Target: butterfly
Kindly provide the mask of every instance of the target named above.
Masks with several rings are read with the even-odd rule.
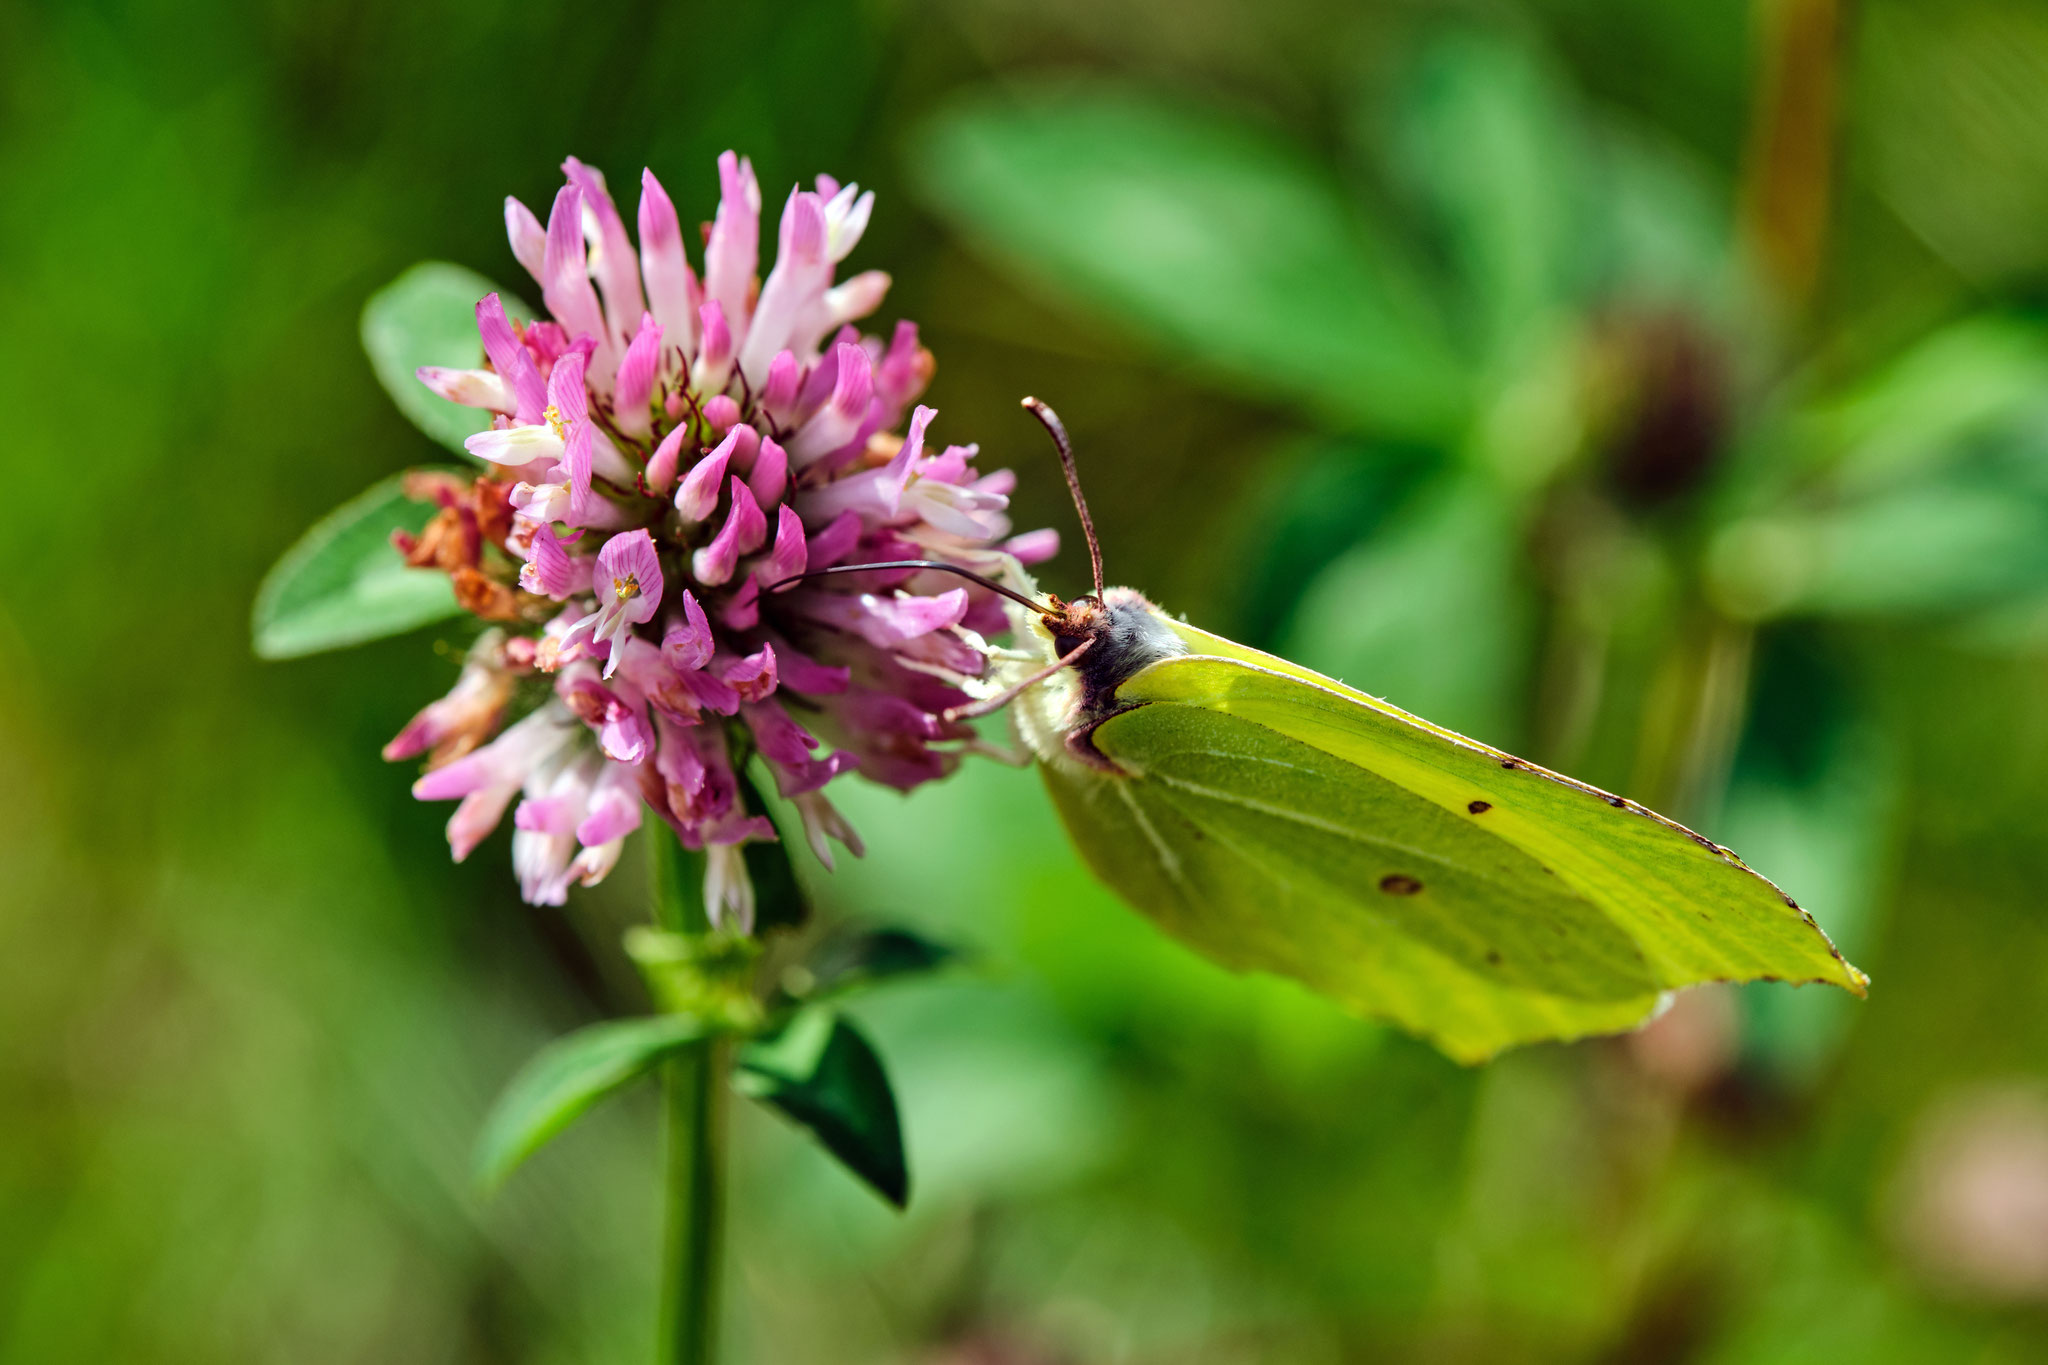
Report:
[[[1447,730],[1331,678],[1170,617],[1133,589],[1103,586],[1101,556],[1065,429],[1048,406],[1026,398],[1058,449],[1090,551],[1095,589],[1071,602],[1010,587],[934,560],[843,568],[926,567],[969,576],[1007,597],[1026,662],[1003,690],[950,714],[957,719],[1007,706],[1080,855],[1099,879],[1175,937],[1224,966],[1286,975],[1360,1015],[1394,1023],[1461,1061],[1477,1062],[1513,1045],[1627,1031],[1652,1018],[1675,990],[1716,980],[1831,983],[1862,997],[1869,979],[1842,957],[1808,911],[1726,848],[1643,806]]]

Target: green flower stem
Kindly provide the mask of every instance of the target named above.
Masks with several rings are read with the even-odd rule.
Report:
[[[667,1222],[658,1360],[664,1365],[709,1365],[716,1359],[720,1273],[724,1225],[728,1077],[731,1043],[722,1039],[694,1047],[667,1065],[663,1076],[667,1156]]]
[[[732,1049],[729,1040],[717,1039],[686,1050],[662,1069],[666,1157],[666,1226],[657,1359],[660,1365],[709,1365],[716,1359],[721,1257],[723,1244],[727,1114]],[[672,932],[699,936],[710,929],[702,901],[702,865],[658,824],[648,834],[651,885],[657,925]]]

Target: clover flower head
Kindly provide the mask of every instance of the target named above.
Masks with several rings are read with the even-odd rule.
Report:
[[[606,875],[648,810],[706,856],[706,901],[715,916],[750,928],[755,896],[739,847],[776,833],[747,797],[742,772],[757,757],[828,867],[831,839],[858,855],[861,840],[822,789],[849,770],[906,791],[953,769],[973,732],[945,714],[968,701],[989,668],[986,637],[1008,628],[998,596],[935,570],[889,569],[791,581],[837,565],[937,559],[1002,580],[1057,550],[1051,531],[1011,536],[1008,471],[980,475],[973,445],[931,449],[932,408],[914,405],[934,371],[914,324],[900,321],[886,341],[853,326],[882,305],[890,279],[878,270],[836,278],[867,228],[874,196],[826,177],[791,190],[781,208],[773,266],[759,279],[760,188],[751,163],[728,152],[719,159],[720,198],[696,272],[672,198],[644,171],[632,236],[600,172],[571,157],[545,222],[514,198],[504,211],[512,252],[538,284],[547,316],[518,323],[494,293],[476,304],[481,362],[475,369],[422,368],[418,379],[441,397],[490,412],[490,426],[465,442],[488,472],[469,482],[442,472],[413,475],[408,492],[441,508],[424,532],[396,538],[409,563],[446,570],[464,607],[490,623],[449,696],[429,705],[385,750],[390,759],[430,756],[416,796],[458,802],[447,833],[458,860],[513,811],[513,865],[526,900],[551,904]]]

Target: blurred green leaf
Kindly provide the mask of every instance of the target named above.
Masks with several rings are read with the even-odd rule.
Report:
[[[1280,646],[1278,635],[1318,572],[1356,543],[1374,537],[1441,473],[1446,454],[1438,447],[1329,437],[1300,437],[1283,443],[1256,459],[1244,523],[1251,533],[1234,575],[1228,635],[1262,650]]]
[[[1888,873],[1894,824],[1904,796],[1902,773],[1887,734],[1861,707],[1848,662],[1826,651],[1814,631],[1783,628],[1764,632],[1758,648],[1751,713],[1727,796],[1712,828],[1753,867],[1795,893],[1844,955],[1857,962],[1869,959],[1877,945],[1878,902]],[[1787,1080],[1808,1081],[1832,1058],[1858,1017],[1855,1005],[1834,992],[1774,989],[1754,984],[1740,989],[1745,1050],[1751,1058]]]
[[[1836,508],[1749,519],[1722,530],[1710,547],[1707,570],[1716,600],[1735,614],[1757,619],[1796,614],[1924,617],[1987,606],[2048,582],[2048,503],[1994,480],[1932,479]]]
[[[2048,327],[2012,316],[1985,315],[1963,319],[1923,339],[1842,396],[1813,406],[1804,424],[1813,447],[1834,460],[1834,481],[1846,491],[1860,491],[1890,486],[1958,459],[1984,438],[2028,441],[2048,459]]]
[[[881,1061],[865,1038],[849,1022],[825,1010],[811,1010],[800,1014],[775,1037],[746,1044],[737,1057],[734,1084],[744,1093],[774,1107],[812,1132],[828,1151],[899,1209],[907,1204],[909,1181],[895,1099]]]
[[[401,412],[430,437],[459,454],[466,454],[463,439],[489,427],[490,415],[482,410],[454,403],[429,391],[415,373],[422,366],[477,368],[485,360],[474,314],[477,303],[489,293],[498,292],[508,316],[523,321],[531,318],[533,312],[515,296],[468,269],[449,263],[428,261],[413,266],[366,302],[360,322],[361,338],[376,375]]]
[[[783,974],[781,988],[790,998],[813,1001],[902,976],[928,972],[958,961],[958,952],[908,929],[842,925],[836,926]]]
[[[675,1051],[704,1041],[714,1030],[695,1016],[670,1014],[600,1023],[581,1028],[540,1050],[507,1085],[487,1118],[474,1153],[473,1166],[480,1184],[494,1189],[528,1157],[603,1098],[644,1075]]]
[[[1588,159],[1567,94],[1526,45],[1492,34],[1470,31],[1443,36],[1428,46],[1415,65],[1400,104],[1393,154],[1399,172],[1420,193],[1445,238],[1485,350],[1491,357],[1510,356],[1543,337],[1554,313],[1572,300],[1586,273],[1585,179]]]
[[[1465,405],[1464,376],[1421,292],[1417,276],[1349,205],[1332,180],[1293,146],[1261,130],[1209,111],[1107,84],[1079,84],[959,103],[923,127],[910,159],[928,200],[1001,259],[1039,284],[1124,326],[1256,397],[1293,399],[1340,423],[1437,435],[1455,428]]]
[[[418,534],[435,513],[433,506],[406,498],[401,474],[382,481],[316,523],[278,560],[259,588],[251,617],[254,652],[266,659],[292,658],[400,633],[462,613],[445,573],[409,567],[389,540],[394,529]]]
[[[1473,477],[1436,489],[1381,534],[1358,545],[1331,564],[1305,588],[1280,654],[1464,734],[1500,745],[1515,741],[1515,699],[1521,692],[1530,625],[1530,606],[1519,584],[1520,533],[1513,510],[1482,480]]]

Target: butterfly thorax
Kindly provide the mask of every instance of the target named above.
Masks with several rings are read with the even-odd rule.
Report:
[[[1079,762],[1098,769],[1113,766],[1096,751],[1089,738],[1095,727],[1127,706],[1116,697],[1123,684],[1148,665],[1188,653],[1187,645],[1143,595],[1128,588],[1108,588],[1102,594],[1060,604],[1057,618],[1031,618],[1025,632],[1043,651],[1047,663],[1071,654],[1085,642],[1088,646],[1071,667],[1018,699],[1016,712],[1020,733],[1045,762]]]

